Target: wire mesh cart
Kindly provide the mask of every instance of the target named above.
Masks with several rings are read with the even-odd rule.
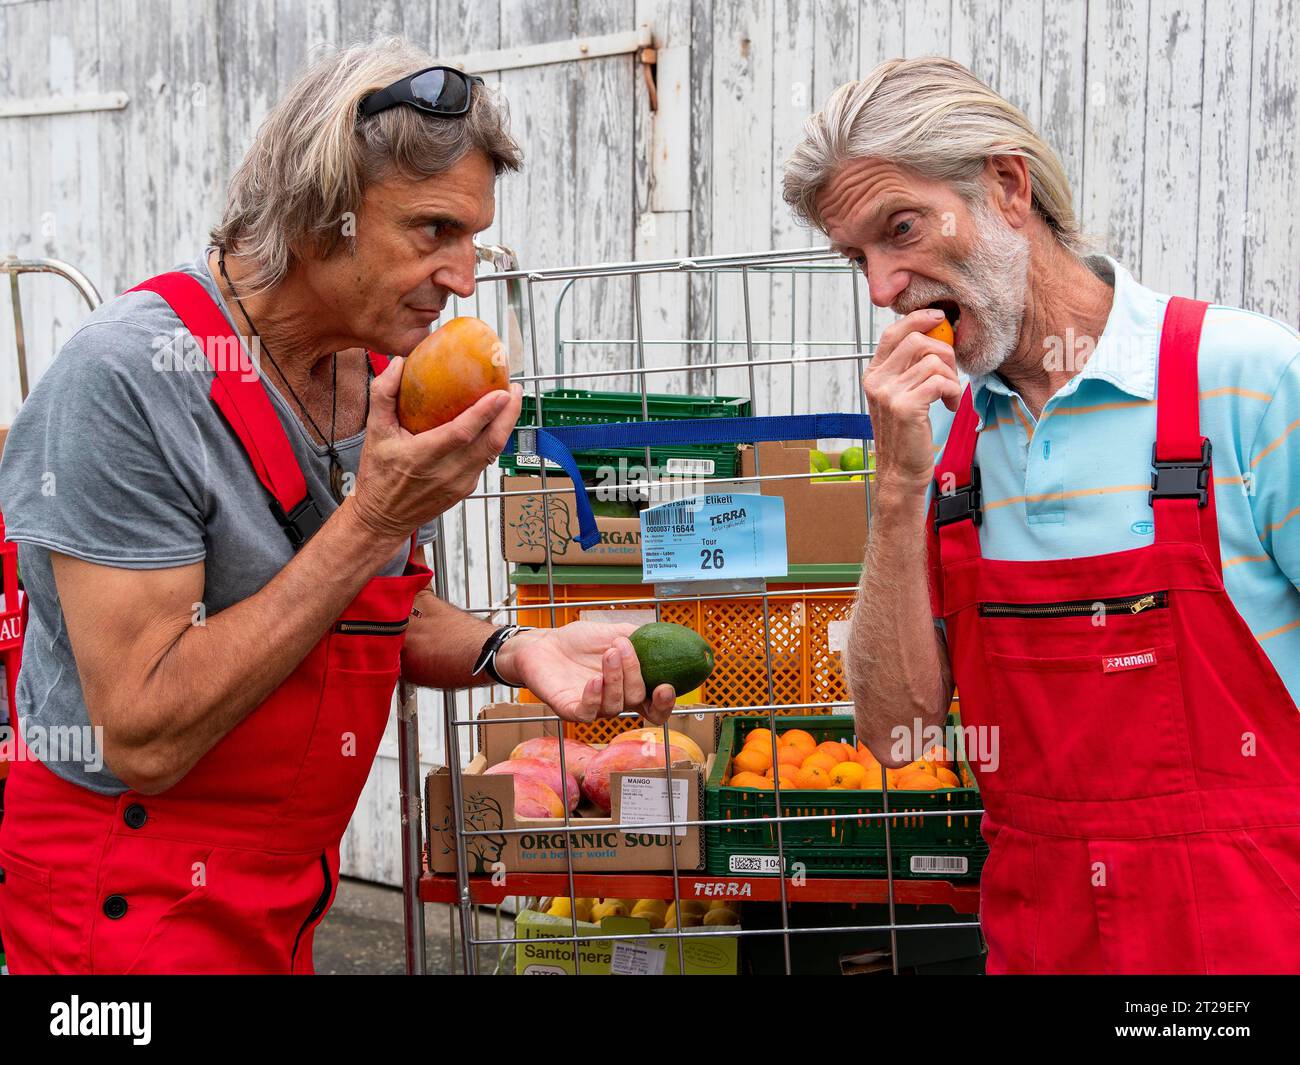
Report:
[[[836,770],[836,786],[816,791],[779,772],[780,744],[812,742],[833,765],[856,754],[852,709],[839,661],[871,516],[870,439],[808,440],[785,445],[611,448],[576,455],[584,484],[576,485],[534,447],[537,426],[865,412],[860,379],[881,328],[855,270],[826,248],[527,271],[506,248],[489,247],[475,295],[454,310],[488,320],[505,340],[527,398],[512,452],[484,473],[476,493],[442,517],[434,549],[435,591],[443,599],[493,622],[555,627],[579,619],[675,622],[704,636],[715,653],[715,671],[696,692],[682,693],[668,726],[654,728],[663,765],[620,776],[621,798],[600,818],[565,801],[558,816],[541,820],[512,816],[511,780],[482,773],[528,738],[559,737],[560,773],[583,744],[601,747],[649,724],[633,714],[589,723],[562,723],[529,693],[492,688],[442,693],[443,765],[421,779],[417,693],[399,684],[399,744],[408,970],[424,972],[424,902],[452,904],[451,934],[464,972],[813,972],[980,971],[983,948],[978,923],[981,803],[960,749],[959,707],[950,719],[959,749],[944,751],[954,782],[929,791],[895,789],[883,770],[873,788],[858,771]],[[783,575],[694,583],[644,579],[639,552],[640,506],[719,490],[784,495],[789,528],[804,527]],[[579,548],[574,492],[617,502],[602,512],[599,552]],[[865,449],[858,476],[814,473],[808,455],[819,446]],[[750,762],[766,769],[766,785],[737,770]]]

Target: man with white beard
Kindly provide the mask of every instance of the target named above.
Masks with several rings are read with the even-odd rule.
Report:
[[[888,768],[922,757],[907,738],[942,725],[959,688],[961,723],[999,756],[977,770],[991,850],[981,876],[988,972],[1300,972],[1300,591],[1300,338],[1290,327],[1256,313],[1163,295],[1142,285],[1113,258],[1087,254],[1062,164],[1020,111],[950,59],[891,60],[832,94],[785,166],[785,201],[864,271],[873,303],[902,315],[883,332],[863,381],[876,440],[876,495],[859,596],[844,657],[860,737]],[[928,335],[946,316],[957,325],[952,344]]]

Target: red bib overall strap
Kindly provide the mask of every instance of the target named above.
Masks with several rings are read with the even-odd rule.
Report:
[[[1170,297],[1162,327],[1158,361],[1157,408],[1157,432],[1153,455],[1153,482],[1149,497],[1154,517],[1156,543],[1201,543],[1216,573],[1221,571],[1219,539],[1215,509],[1210,441],[1200,433],[1197,357],[1201,330],[1208,303],[1178,297]]]
[[[982,499],[979,470],[974,464],[978,419],[974,410],[971,388],[967,385],[950,429],[946,445],[936,465],[930,510],[927,520],[931,579],[930,584],[933,615],[937,617],[944,616],[942,586],[939,576],[940,559],[948,563],[980,559],[980,550],[977,527],[982,521]]]
[[[258,377],[244,364],[242,344],[211,297],[197,280],[181,273],[167,273],[145,281],[128,291],[150,291],[160,296],[173,310],[204,352],[215,374],[209,394],[239,439],[258,478],[271,497],[271,508],[296,551],[318,530],[324,519],[311,497],[285,432]]]

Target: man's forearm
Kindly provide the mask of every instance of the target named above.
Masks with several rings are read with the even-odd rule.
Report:
[[[472,678],[470,672],[484,644],[497,626],[448,604],[426,590],[418,595],[414,606],[420,615],[411,619],[402,655],[402,669],[405,679],[418,686],[446,689],[462,688],[490,682],[485,674]]]
[[[129,706],[116,707],[106,728],[119,751],[138,758],[143,774],[160,787],[170,786],[294,671],[348,604],[400,545],[377,542],[373,533],[359,523],[347,502],[262,590],[197,624],[178,618],[173,633],[157,632],[159,648]],[[108,696],[108,706],[118,701]]]
[[[903,764],[919,756],[918,751],[900,759],[889,756],[895,726],[904,726],[910,734],[917,718],[923,727],[941,723],[952,693],[949,672],[934,624],[930,602],[924,525],[926,510],[924,498],[913,494],[897,495],[884,488],[879,492],[844,659],[845,671],[854,703],[858,736],[885,765]]]

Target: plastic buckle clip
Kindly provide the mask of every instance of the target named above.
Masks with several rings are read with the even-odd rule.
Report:
[[[982,523],[982,490],[979,466],[973,466],[971,472],[971,484],[945,493],[941,490],[937,478],[935,484],[935,498],[936,504],[934,526],[936,531],[943,526],[969,518],[976,527]]]
[[[1148,501],[1152,507],[1157,499],[1197,499],[1199,508],[1207,506],[1211,459],[1211,441],[1203,437],[1201,457],[1199,461],[1176,460],[1162,461],[1158,459],[1155,444],[1152,450],[1152,484]]]
[[[295,551],[301,548],[324,524],[324,520],[309,491],[300,502],[287,515],[278,501],[273,499],[270,504],[271,511],[283,529]]]

